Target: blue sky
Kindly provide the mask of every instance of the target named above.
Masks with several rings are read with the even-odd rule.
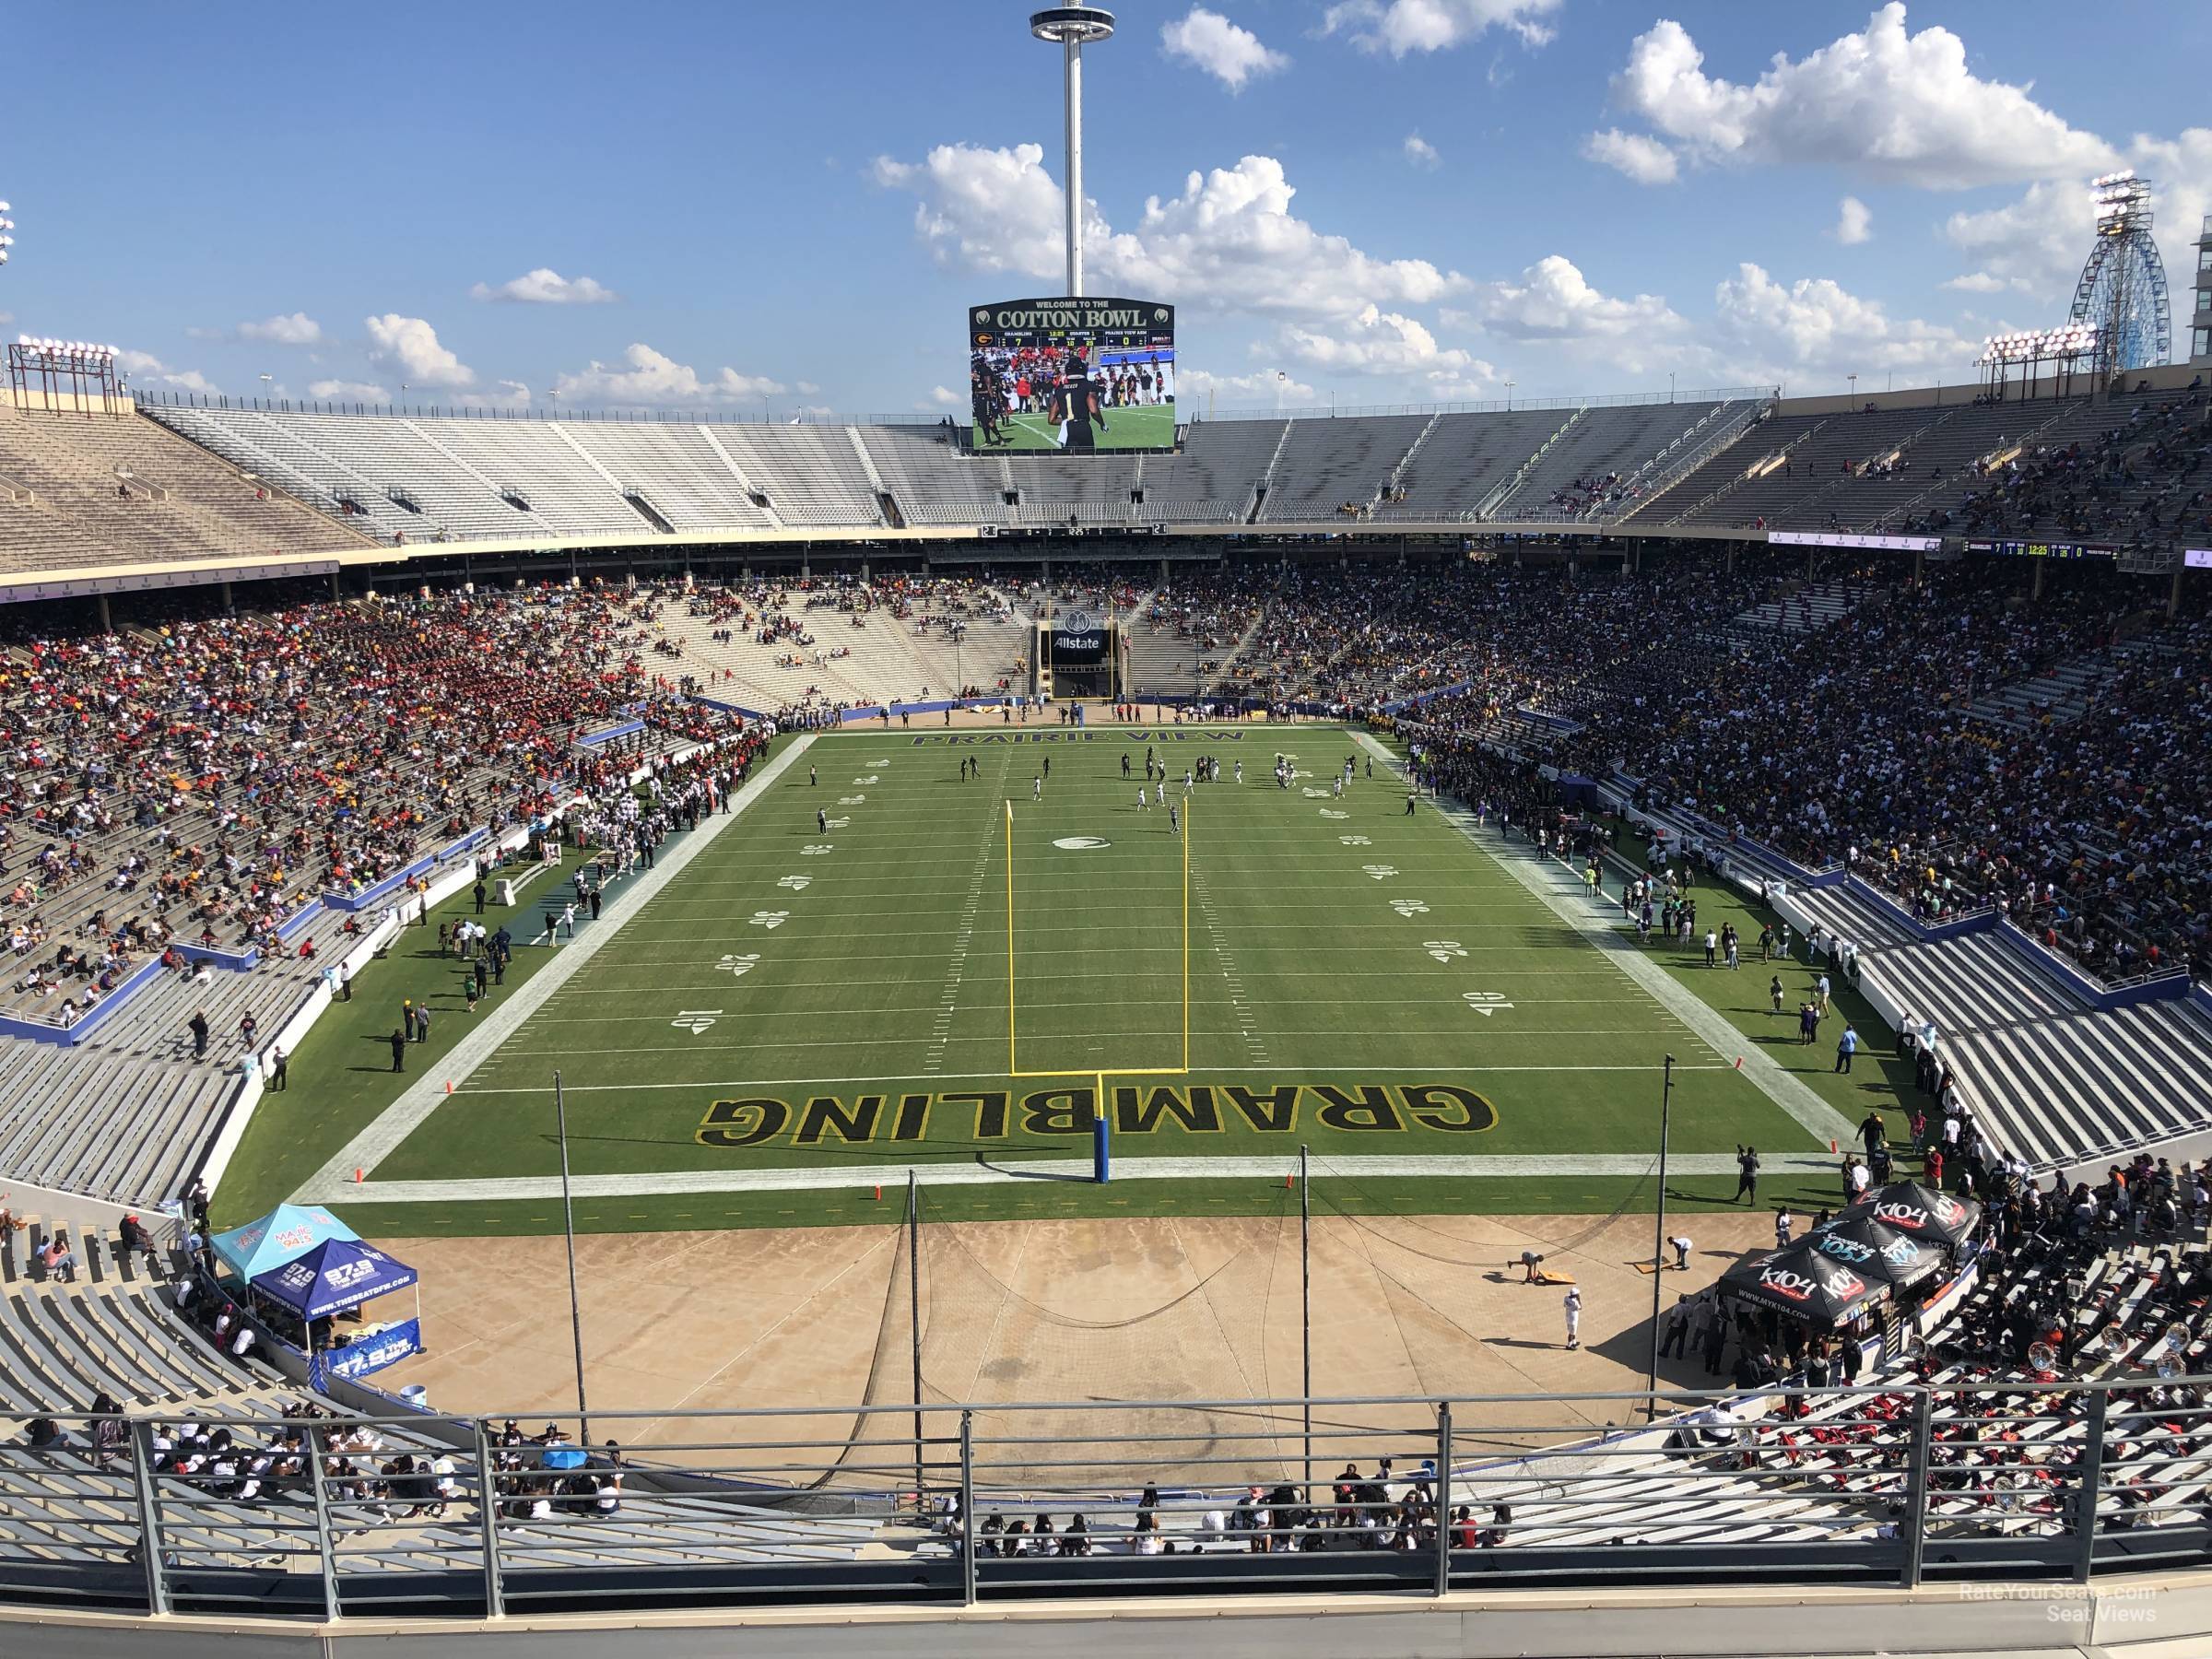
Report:
[[[486,4],[377,7],[30,6],[11,17],[11,57],[96,68],[15,79],[0,183],[18,225],[0,298],[15,331],[114,341],[143,388],[419,402],[937,413],[962,383],[965,306],[1061,288],[1059,59],[1027,35],[1027,6]],[[2118,0],[2095,14],[2031,0],[1901,6],[1584,0],[1188,0],[1118,6],[1119,34],[1086,59],[1090,287],[1179,305],[1186,400],[1347,405],[1621,391],[1779,382],[1804,392],[1964,379],[1984,333],[2061,319],[2089,237],[2088,177],[2130,164],[2159,179],[2161,242],[2183,308],[2195,225],[2212,207],[2211,6]]]

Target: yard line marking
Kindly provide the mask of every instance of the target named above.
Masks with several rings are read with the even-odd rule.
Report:
[[[933,1076],[943,1071],[952,1014],[974,932],[982,885],[994,842],[991,815],[986,811],[963,908],[947,965],[947,980],[941,997],[946,1007],[936,1017],[934,1038],[924,1055],[924,1075]],[[1003,793],[1008,764],[1004,759],[993,794]],[[862,914],[880,914],[895,912],[858,912]]]
[[[755,1036],[742,1043],[716,1044],[696,1042],[675,1046],[641,1043],[612,1048],[536,1048],[537,1057],[619,1053],[691,1053],[717,1048],[788,1051],[900,1046],[900,1040],[890,1036],[849,1039],[764,1040]],[[1468,1030],[1463,1026],[1427,1030],[1380,1028],[1371,1024],[1350,1028],[1328,1029],[1303,1027],[1286,1035],[1295,1038],[1448,1037],[1465,1040]],[[1535,1029],[1483,1034],[1487,1042],[1547,1040],[1563,1038],[1664,1035],[1649,1027]],[[1101,1041],[1101,1033],[1093,1028],[1030,1033],[1040,1041]],[[959,1043],[980,1043],[1002,1041],[987,1033],[948,1039]],[[1600,1068],[1564,1065],[1547,1069],[1568,1071]],[[1651,1070],[1648,1061],[1642,1067],[1620,1068]],[[1083,1076],[1079,1069],[1064,1075]]]
[[[443,1082],[463,1083],[599,952],[605,943],[620,938],[623,927],[639,915],[697,855],[747,813],[812,746],[812,735],[803,735],[730,797],[728,811],[707,816],[649,870],[623,884],[606,908],[604,922],[566,946],[469,1031],[445,1058],[436,1074],[415,1082],[326,1163],[310,1183],[344,1182],[355,1169],[374,1169],[446,1100]]]
[[[1760,1045],[1736,1030],[1722,1015],[1677,981],[1600,913],[1594,913],[1582,882],[1519,858],[1511,859],[1477,832],[1474,814],[1464,806],[1440,800],[1432,803],[1438,814],[1556,915],[1579,933],[1652,998],[1716,1053],[1736,1052],[1742,1055],[1741,1074],[1818,1142],[1849,1143],[1857,1130],[1807,1086],[1780,1066]],[[1396,757],[1366,733],[1354,733],[1354,739],[1394,769],[1403,770]]]
[[[808,1087],[902,1081],[887,1069],[856,1076],[827,1078],[811,1073],[803,1077],[565,1085],[566,1094],[677,1089],[719,1090],[795,1086]],[[1416,1070],[1383,1068],[1389,1075],[1422,1077],[1557,1072],[1650,1072],[1647,1065],[1496,1065],[1426,1067]],[[497,1087],[457,1087],[456,1092],[476,1095],[516,1094],[550,1095],[550,1082],[541,1085]],[[1004,1072],[940,1074],[936,1081],[994,1081],[1006,1079]],[[1243,1068],[1233,1063],[1222,1065],[1194,1066],[1191,1074],[1234,1075]],[[1341,1073],[1350,1068],[1335,1065],[1300,1065],[1299,1069],[1318,1074]],[[1731,1068],[1716,1065],[1677,1065],[1676,1071],[1720,1071]],[[1119,1075],[1147,1077],[1177,1075],[1176,1073],[1137,1073]]]
[[[1215,912],[1208,895],[1207,878],[1203,871],[1193,871],[1192,877],[1194,891],[1199,896],[1202,913],[1216,958],[1230,988],[1241,995],[1242,988],[1236,960],[1228,938]],[[1255,1065],[1270,1064],[1265,1038],[1255,1030],[1250,1013],[1240,1001],[1237,1006],[1242,1038],[1250,1059]]]

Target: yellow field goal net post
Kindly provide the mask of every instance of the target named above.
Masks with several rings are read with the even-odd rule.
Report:
[[[1015,816],[1012,799],[1005,802],[1006,916],[1008,1077],[1018,1078],[1092,1077],[1095,1084],[1093,1116],[1094,1178],[1102,1183],[1110,1178],[1110,1137],[1106,1078],[1113,1077],[1181,1077],[1190,1072],[1190,852],[1192,834],[1191,800],[1186,796],[1181,804],[1181,960],[1182,1018],[1181,1063],[1173,1066],[1158,1065],[1023,1069],[1018,1065],[1017,1039],[1018,985],[1015,908],[1017,888],[1014,841]]]

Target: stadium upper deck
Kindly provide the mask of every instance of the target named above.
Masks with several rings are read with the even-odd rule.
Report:
[[[170,406],[113,418],[0,409],[0,576],[330,555],[350,562],[431,546],[524,548],[961,536],[1079,528],[1226,534],[1499,532],[1755,537],[1772,531],[2074,536],[2161,554],[2212,534],[2198,476],[2206,450],[2205,394],[2193,386],[2112,396],[1940,405],[1909,394],[1845,411],[1794,413],[1763,393],[1551,409],[1197,421],[1176,454],[972,456],[946,425],[776,426],[678,420],[535,419]]]

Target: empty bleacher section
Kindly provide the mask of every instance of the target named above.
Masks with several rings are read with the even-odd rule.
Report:
[[[177,1194],[240,1084],[233,1066],[167,1065],[126,1053],[90,1053],[37,1044],[8,1042],[0,1050],[0,1168],[8,1177],[120,1203],[155,1204]]]
[[[1994,1141],[2035,1169],[2106,1160],[2121,1153],[2212,1128],[2212,1021],[2190,1003],[2167,1001],[2024,1024],[1994,1026],[1945,1039],[1963,1092]]]
[[[2083,717],[2118,678],[2127,659],[2141,655],[2148,646],[2124,643],[2088,655],[2055,664],[2044,671],[1996,688],[1965,706],[1965,712],[1977,719],[2019,731],[2042,721],[2063,724]]]
[[[1259,522],[1315,522],[1366,511],[1383,492],[1389,479],[1408,450],[1434,418],[1428,414],[1339,419],[1300,419],[1291,423],[1258,516]]]
[[[1692,446],[1709,428],[1716,428],[1729,406],[1716,402],[1594,406],[1583,410],[1562,441],[1553,445],[1525,471],[1511,492],[1487,506],[1486,517],[1501,521],[1614,517],[1629,510],[1655,489],[1666,475],[1657,465],[1662,453],[1679,444]],[[1754,406],[1746,401],[1735,412],[1747,418]]]
[[[1142,485],[1147,518],[1169,522],[1243,522],[1253,510],[1256,492],[1285,438],[1288,422],[1268,419],[1193,422],[1181,453],[1150,453],[1144,458]]]
[[[757,531],[776,528],[776,522],[752,498],[747,484],[712,430],[688,424],[564,423],[556,426],[562,437],[625,495],[633,494],[677,532],[715,532],[744,525]],[[633,520],[628,527],[634,532],[650,526]]]
[[[1137,522],[1146,512],[1134,503],[1139,462],[1134,454],[1105,453],[1081,456],[1026,452],[999,458],[1017,500],[1003,522],[1039,527],[1115,525]]]
[[[957,429],[939,424],[907,427],[880,426],[863,429],[863,439],[905,523],[912,524],[1007,522],[1001,456],[969,456],[959,447]]]
[[[1923,1020],[1933,1019],[1942,1032],[1962,1032],[2048,1018],[2079,1010],[2086,1005],[2024,956],[2000,943],[1992,930],[1909,948],[1885,951],[1867,957],[1861,969],[1862,982],[1881,992],[1900,1009]]]
[[[1179,453],[970,456],[955,427],[524,419],[158,406],[135,418],[0,414],[0,535],[43,569],[131,558],[172,560],[362,546],[300,512],[288,494],[379,542],[635,538],[823,528],[994,524],[1015,528],[1334,521],[1633,523],[1641,530],[1784,527],[2126,537],[2206,528],[2194,482],[2208,450],[2203,393],[2171,390],[2118,396],[2101,406],[2084,397],[1783,415],[1761,398],[1594,405],[1560,409],[1193,421]]]
[[[1914,942],[1918,937],[1896,913],[1893,907],[1867,897],[1847,884],[1822,888],[1806,888],[1794,894],[1798,906],[1830,935],[1865,952]]]
[[[825,525],[879,526],[886,522],[853,428],[735,424],[711,429],[734,459],[770,498],[770,505],[784,522]]]
[[[0,479],[14,489],[0,488],[0,571],[65,571],[74,567],[243,559],[265,559],[362,547],[366,542],[286,496],[277,481],[257,482],[156,424],[134,415],[108,416],[22,411],[0,398]]]
[[[1777,595],[1738,614],[1730,623],[1731,631],[1750,637],[1761,632],[1806,633],[1830,626],[1874,596],[1878,590],[1874,584],[1861,582],[1819,582],[1792,584]]]
[[[1527,460],[1567,418],[1561,412],[1524,410],[1502,413],[1442,415],[1400,474],[1391,500],[1375,507],[1378,520],[1457,520],[1472,515],[1488,495]]]

